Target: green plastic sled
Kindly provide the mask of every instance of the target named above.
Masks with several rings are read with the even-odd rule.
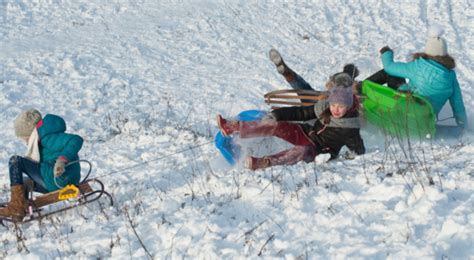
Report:
[[[431,105],[427,99],[418,95],[399,92],[385,86],[367,80],[363,82],[362,89],[363,99],[362,104],[365,118],[372,124],[380,128],[386,133],[393,136],[423,138],[433,138],[436,131],[436,118]]]

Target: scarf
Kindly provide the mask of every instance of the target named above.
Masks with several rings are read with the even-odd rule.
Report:
[[[29,138],[27,147],[27,151],[25,157],[30,159],[36,162],[40,162],[39,142],[39,137],[37,129],[35,128]]]

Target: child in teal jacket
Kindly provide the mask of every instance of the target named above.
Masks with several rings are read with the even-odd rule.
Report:
[[[447,52],[447,46],[445,40],[440,37],[442,32],[439,28],[430,28],[429,36],[424,53],[417,53],[413,54],[413,61],[407,63],[397,62],[393,62],[393,52],[388,46],[381,48],[382,61],[385,68],[367,79],[380,83],[388,83],[390,86],[390,81],[394,82],[396,79],[405,78],[410,82],[394,86],[400,91],[409,91],[427,98],[431,103],[435,113],[438,115],[445,103],[449,100],[456,122],[461,128],[468,124],[467,117],[460,87],[454,70],[455,66],[455,61]],[[382,82],[378,79],[385,77],[387,82]],[[381,77],[385,73],[387,74]]]
[[[12,218],[15,221],[21,221],[25,214],[26,203],[25,196],[25,182],[33,183],[33,191],[45,193],[57,190],[69,184],[73,184],[78,185],[80,180],[80,165],[77,163],[67,166],[68,162],[79,160],[78,153],[82,146],[83,140],[80,136],[72,134],[65,133],[66,129],[65,121],[61,117],[49,114],[42,118],[40,112],[34,109],[30,109],[21,113],[16,119],[14,123],[15,135],[26,142],[28,146],[26,156],[21,156],[15,155],[10,158],[9,164],[9,168],[11,191],[11,200],[4,208],[0,208],[0,216]]]

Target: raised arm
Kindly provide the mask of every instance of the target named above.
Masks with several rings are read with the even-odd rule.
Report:
[[[305,106],[303,107],[284,107],[276,109],[271,112],[276,120],[279,121],[305,121],[317,118],[317,117],[314,110],[314,106]]]
[[[407,79],[413,78],[415,71],[415,66],[416,66],[414,62],[405,63],[401,62],[394,62],[393,58],[393,54],[394,55],[392,50],[389,49],[382,53],[382,61],[385,72],[392,76],[394,76],[404,78],[409,78]]]
[[[467,121],[467,117],[464,104],[460,87],[458,82],[456,76],[454,76],[453,89],[453,94],[450,96],[449,101],[457,124],[462,127],[466,126],[468,122]]]

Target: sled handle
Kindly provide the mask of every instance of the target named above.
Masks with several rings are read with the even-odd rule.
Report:
[[[66,168],[71,165],[75,164],[79,164],[83,162],[88,164],[89,168],[87,173],[85,177],[79,183],[79,185],[87,181],[90,174],[92,170],[92,164],[90,161],[81,159],[79,160],[72,161],[67,164],[66,164],[65,168]],[[65,188],[64,187],[58,184],[56,180],[58,177],[53,176],[53,179],[56,186],[61,189],[61,188]]]

